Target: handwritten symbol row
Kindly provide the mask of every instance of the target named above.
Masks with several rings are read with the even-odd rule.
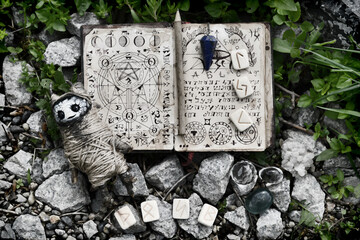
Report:
[[[120,226],[124,230],[125,230],[136,224],[136,219],[132,211],[129,206],[125,205],[117,210],[114,215]],[[142,218],[144,222],[151,222],[156,221],[160,219],[160,215],[157,203],[155,200],[149,200],[141,203]],[[190,216],[190,206],[189,199],[174,199],[173,204],[173,219],[188,219]],[[198,217],[198,222],[206,226],[211,227],[215,220],[218,212],[217,208],[208,204],[204,204],[202,208]]]
[[[104,41],[100,36],[94,36],[90,41],[91,45],[94,47],[100,48],[105,47],[111,47],[109,48],[116,46],[118,43],[121,47],[125,47],[128,46],[131,42],[128,36],[121,36],[117,41],[115,37],[111,35],[110,35],[106,37]],[[137,47],[141,47],[145,44],[146,40],[143,36],[136,36],[133,40],[134,45]],[[154,47],[160,45],[161,40],[159,36],[157,35],[152,35],[149,40],[149,44]]]

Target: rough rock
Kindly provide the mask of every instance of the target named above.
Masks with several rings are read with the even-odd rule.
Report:
[[[67,37],[67,34],[64,32],[54,31],[51,35],[48,30],[43,29],[39,34],[38,36],[39,40],[43,42],[46,46],[50,43],[54,41],[56,41]]]
[[[289,130],[284,133],[287,135],[287,139],[283,143],[281,147],[282,151],[282,162],[281,164],[283,168],[291,173],[295,177],[302,177],[306,175],[307,171],[313,164],[313,158],[319,154],[327,148],[323,144],[319,142],[314,140],[312,136],[306,134],[298,131]]]
[[[151,200],[155,200],[157,203],[160,215],[160,219],[157,221],[151,222],[149,223],[152,229],[157,232],[160,233],[167,238],[172,238],[175,234],[177,230],[177,226],[172,216],[172,205],[164,201],[162,201],[158,198],[152,195],[151,195],[146,199],[147,201]]]
[[[37,157],[36,157],[33,162],[32,167],[31,176],[32,180],[33,180],[37,183],[42,183],[44,179],[42,175],[43,172],[42,165],[43,162],[41,158]]]
[[[172,187],[184,174],[183,170],[180,164],[179,160],[176,155],[171,155],[163,160],[160,164],[156,165],[149,169],[147,173],[145,175],[146,180],[152,185],[160,189],[161,190],[166,190]]]
[[[0,190],[5,190],[9,189],[12,185],[11,183],[3,180],[0,180]]]
[[[343,48],[346,48],[350,46],[350,42],[348,36],[353,36],[356,40],[358,37],[358,29],[360,24],[359,19],[359,9],[357,6],[356,1],[347,0],[339,1],[336,0],[320,1],[302,0],[304,1],[299,1],[301,4],[302,11],[301,17],[305,20],[310,21],[312,24],[317,25],[324,21],[325,27],[321,32],[323,41],[333,40],[335,37],[336,41],[335,46]]]
[[[4,227],[4,229],[1,233],[0,239],[10,239],[15,240],[16,238],[15,233],[11,227],[11,225],[12,224],[6,223]]]
[[[320,220],[322,220],[325,209],[325,195],[315,177],[309,174],[302,177],[295,179],[293,190],[291,196],[298,201],[303,202],[304,206]]]
[[[4,109],[5,104],[6,106],[5,98],[5,94],[1,93],[0,94],[0,111],[3,111]]]
[[[69,161],[67,157],[66,157],[63,149],[62,148],[58,148],[51,151],[44,160],[42,164],[43,172],[43,174],[42,172],[44,178],[47,178],[53,175],[53,174],[57,174],[61,173],[69,168]]]
[[[92,212],[97,213],[106,213],[107,211],[107,207],[108,203],[111,198],[111,196],[107,188],[100,188],[96,190],[95,195],[95,196],[91,198],[91,206]]]
[[[352,177],[346,177],[343,182],[344,186],[353,186],[354,188],[360,184],[360,180],[355,176],[350,176]],[[360,203],[360,198],[356,198],[354,194],[350,192],[349,197],[345,198],[344,196],[343,201],[344,201],[351,204],[356,205]]]
[[[323,123],[324,127],[325,126],[330,130],[334,132],[338,132],[342,134],[348,134],[349,130],[344,119],[332,119],[326,116],[325,116],[322,123]]]
[[[32,167],[31,163],[32,163],[33,154],[26,152],[22,150],[19,150],[18,152],[11,157],[5,162],[4,167],[6,169],[11,173],[14,174],[18,177],[24,179],[28,178],[27,177],[28,168],[31,172],[32,171]]]
[[[198,172],[193,181],[193,189],[210,202],[210,203],[215,204],[221,199],[225,192],[229,181],[230,175],[230,170],[234,161],[234,157],[230,154],[226,153],[220,153],[213,156],[202,161]]]
[[[288,216],[292,221],[299,223],[300,221],[301,215],[301,211],[296,210],[294,210],[292,211],[288,214]]]
[[[295,123],[303,127],[306,125],[304,124],[313,124],[318,122],[320,115],[320,109],[319,111],[316,107],[315,109],[312,107],[307,107],[305,108],[296,108],[292,115],[293,120],[294,118]]]
[[[72,38],[60,39],[62,40],[52,42],[48,45],[44,54],[45,60],[46,63],[49,64],[54,63],[52,64],[58,65],[64,67],[68,67],[75,66],[78,62],[80,58],[81,54],[80,53],[80,42],[78,38],[76,37],[70,37]]]
[[[250,226],[250,223],[246,210],[242,205],[233,211],[230,211],[225,213],[224,218],[226,219],[237,226],[247,231]]]
[[[133,163],[128,163],[129,168],[131,169],[127,172],[136,180],[132,185],[132,190],[134,194],[134,197],[144,197],[149,196],[149,191],[146,184],[144,176],[137,163],[131,164]],[[114,193],[118,196],[129,196],[127,189],[121,180],[120,177],[117,177],[115,182],[114,185]]]
[[[70,20],[68,20],[67,27],[67,29],[70,33],[79,37],[81,36],[81,32],[80,29],[82,25],[97,25],[101,23],[94,13],[90,12],[85,12],[83,16],[81,16],[77,13],[73,13],[71,16]]]
[[[274,209],[268,209],[262,214],[260,216],[257,222],[257,236],[260,240],[265,239],[277,239],[280,235],[282,232],[284,228],[284,226],[282,222],[281,213],[278,211]]]
[[[146,230],[146,226],[139,214],[139,212],[131,205],[127,203],[120,207],[127,206],[130,208],[130,209],[135,218],[136,222],[134,225],[125,230],[121,230],[128,234],[133,234],[143,232]],[[121,229],[121,228],[114,216],[114,220],[113,222],[116,227],[116,228]]]
[[[335,175],[336,175],[336,173],[337,169],[341,169],[343,172],[345,176],[350,176],[355,175],[355,173],[351,165],[350,160],[345,156],[347,155],[339,155],[339,156],[326,160],[323,165],[323,169],[326,174]],[[360,166],[360,159],[359,158],[353,159],[355,160],[353,161],[358,169]]]
[[[19,82],[22,76],[22,71],[24,62],[20,61],[10,62],[11,56],[9,55],[4,58],[3,64],[3,71],[2,76],[4,81],[5,87],[5,92],[6,98],[10,106],[16,106],[27,105],[31,103],[32,95],[26,89],[25,85]],[[28,72],[32,72],[33,68],[28,64],[25,65],[26,69],[27,67]]]
[[[135,235],[129,234],[124,234],[126,235],[122,235],[121,237],[112,237],[108,240],[136,240],[136,239]]]
[[[200,197],[195,193],[194,193],[189,197],[190,205],[190,217],[189,219],[181,220],[177,220],[179,227],[196,238],[199,239],[205,238],[209,236],[210,235],[212,231],[212,227],[208,227],[198,223],[198,217],[200,213],[203,203]]]
[[[83,228],[84,232],[86,235],[89,240],[94,234],[98,233],[97,225],[96,224],[93,220],[90,220],[88,221],[83,224]]]
[[[286,212],[288,208],[291,201],[290,190],[290,180],[284,178],[280,183],[268,186],[269,191],[273,194],[273,200],[276,207],[282,212]]]
[[[66,172],[59,174],[54,175],[43,182],[37,189],[35,193],[36,198],[45,203],[48,204],[62,212],[67,212],[76,210],[85,205],[90,204],[90,199],[89,194],[87,190],[84,176],[80,172],[78,175],[78,181],[76,184],[72,183],[71,178],[71,171],[66,171]]]
[[[43,131],[43,125],[45,121],[43,111],[38,111],[36,112],[31,114],[26,123],[28,124],[29,128],[29,130],[33,133],[42,133]]]
[[[42,225],[39,217],[28,214],[18,216],[15,220],[12,227],[15,232],[16,232],[18,236],[25,240],[33,240],[37,239],[39,240],[43,239],[45,240],[46,238],[44,227]]]

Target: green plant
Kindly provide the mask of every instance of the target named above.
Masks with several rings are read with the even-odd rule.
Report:
[[[70,18],[69,11],[70,10],[65,7],[65,3],[64,1],[54,0],[42,0],[37,3],[36,8],[35,14],[39,20],[46,25],[46,28],[44,28],[52,34],[54,30],[62,32],[65,32],[66,30],[65,26],[67,25],[67,20],[71,19]]]
[[[324,175],[320,176],[320,180],[324,183],[329,187],[327,190],[330,194],[332,198],[340,200],[344,197],[348,197],[350,193],[354,193],[354,187],[349,185],[350,186],[345,186],[343,182],[344,180],[344,174],[342,170],[338,169],[336,172],[336,176],[330,175]]]
[[[16,189],[18,189],[24,186],[23,181],[22,179],[17,179],[16,182]]]
[[[112,22],[112,15],[111,17],[112,6],[108,6],[108,3],[103,0],[99,0],[99,2],[94,4],[94,12],[98,18],[105,19],[110,23]]]
[[[27,183],[30,184],[32,180],[31,177],[31,173],[30,169],[28,169],[27,174]]]

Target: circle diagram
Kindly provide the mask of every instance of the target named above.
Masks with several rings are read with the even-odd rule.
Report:
[[[254,142],[258,136],[258,132],[257,128],[253,125],[252,125],[244,131],[240,132],[241,131],[236,130],[235,137],[239,142],[245,145],[248,145]]]
[[[190,144],[197,145],[201,143],[205,140],[206,134],[206,130],[203,124],[199,123],[201,122],[194,121],[187,124],[186,123],[185,130],[185,134],[184,138],[186,142]]]
[[[209,133],[209,137],[211,141],[215,144],[219,145],[223,145],[227,143],[231,140],[232,136],[232,130],[229,124],[228,124],[224,122],[216,122],[210,126]]]

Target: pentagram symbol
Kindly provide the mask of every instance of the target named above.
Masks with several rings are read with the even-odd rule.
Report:
[[[119,63],[116,67],[115,72],[116,82],[126,88],[133,88],[141,84],[139,76],[139,75],[143,73],[138,71],[141,69],[138,63],[132,62],[128,61],[130,62]]]
[[[231,140],[232,134],[232,130],[229,124],[228,124],[224,122],[217,122],[212,125],[211,126],[209,130],[209,137],[211,141],[215,144],[219,145],[223,145],[227,143]]]
[[[185,135],[184,137],[185,141],[191,144],[197,145],[204,141],[204,140],[206,136],[206,130],[204,126],[199,122],[196,121],[186,124],[185,129]]]
[[[258,135],[258,132],[255,126],[253,125],[250,126],[250,127],[245,130],[246,131],[241,132],[237,130],[236,131],[235,136],[237,140],[241,143],[245,145],[248,145],[254,142],[256,139]]]
[[[149,121],[155,123],[155,117],[150,115],[141,119],[137,119],[138,117],[143,116],[151,109],[156,110],[155,104],[158,99],[161,85],[160,81],[158,77],[160,73],[157,67],[158,63],[156,58],[153,68],[147,68],[145,63],[151,58],[155,58],[138,53],[129,52],[114,55],[111,57],[105,55],[99,59],[99,65],[101,69],[98,74],[99,82],[97,89],[100,101],[107,111],[104,115],[106,119],[111,111],[113,117],[118,117],[119,121],[124,121],[127,123],[132,123],[137,121],[142,123]]]

